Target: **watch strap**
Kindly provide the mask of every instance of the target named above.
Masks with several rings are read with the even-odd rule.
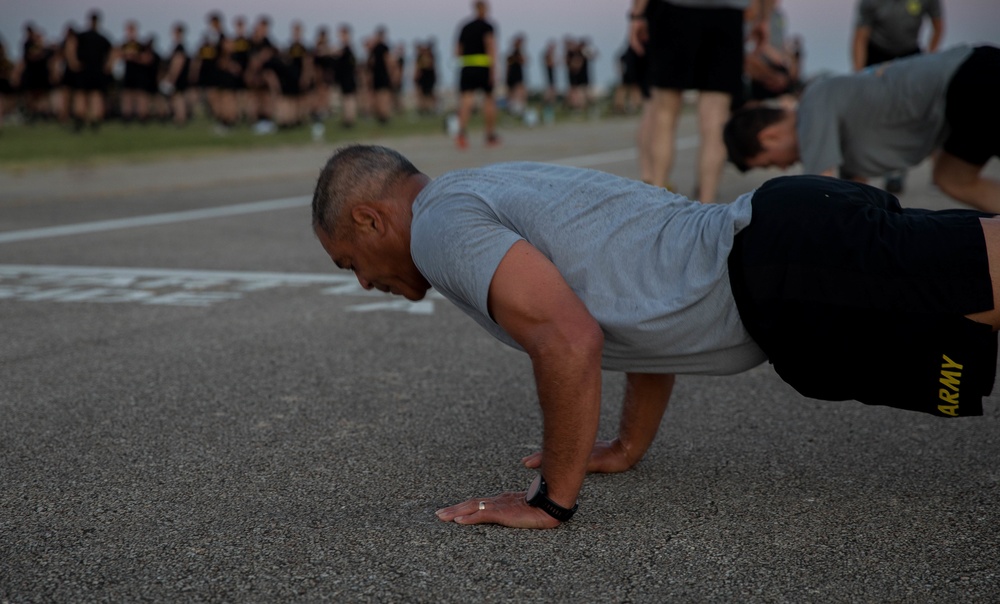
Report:
[[[526,501],[530,506],[539,508],[560,522],[565,522],[571,519],[578,509],[578,503],[571,508],[566,508],[554,502],[548,497],[547,484],[543,476],[539,475],[538,478],[540,482],[537,491],[530,499],[526,497]]]

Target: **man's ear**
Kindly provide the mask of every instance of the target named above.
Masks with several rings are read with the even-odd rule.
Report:
[[[384,232],[385,224],[384,218],[376,208],[370,205],[362,204],[354,206],[351,210],[351,216],[355,229],[355,233],[371,233],[380,234]]]

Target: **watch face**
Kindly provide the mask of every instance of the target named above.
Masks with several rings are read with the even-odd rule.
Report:
[[[526,497],[526,501],[531,501],[535,497],[539,490],[541,483],[541,475],[537,475],[531,484],[527,492]]]

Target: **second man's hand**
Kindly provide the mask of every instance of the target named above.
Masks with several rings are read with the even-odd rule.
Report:
[[[639,460],[631,460],[627,449],[619,439],[596,441],[587,464],[587,473],[614,473],[623,472],[631,468]],[[542,466],[543,453],[539,451],[525,457],[521,460],[524,466],[531,469],[538,469]]]

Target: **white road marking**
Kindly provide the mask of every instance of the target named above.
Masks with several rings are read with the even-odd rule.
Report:
[[[431,315],[434,311],[434,303],[428,300],[413,302],[406,300],[390,300],[382,302],[375,302],[350,306],[347,310],[354,312],[391,311],[401,311],[410,314]]]
[[[247,203],[134,217],[82,223],[68,225],[4,232],[0,233],[0,243],[4,243],[90,233],[129,228],[151,226],[277,210],[303,206],[311,203],[311,198],[307,196],[295,197]]]
[[[119,303],[130,302],[151,305],[192,306],[203,307],[226,301],[238,300],[248,293],[281,287],[327,286],[320,292],[325,295],[337,295],[388,298],[387,294],[362,288],[352,274],[320,274],[110,267],[0,265],[0,300]],[[395,299],[349,306],[347,310],[362,312],[384,310],[423,315],[434,314],[434,301],[443,297],[432,290],[424,301],[417,302]]]

